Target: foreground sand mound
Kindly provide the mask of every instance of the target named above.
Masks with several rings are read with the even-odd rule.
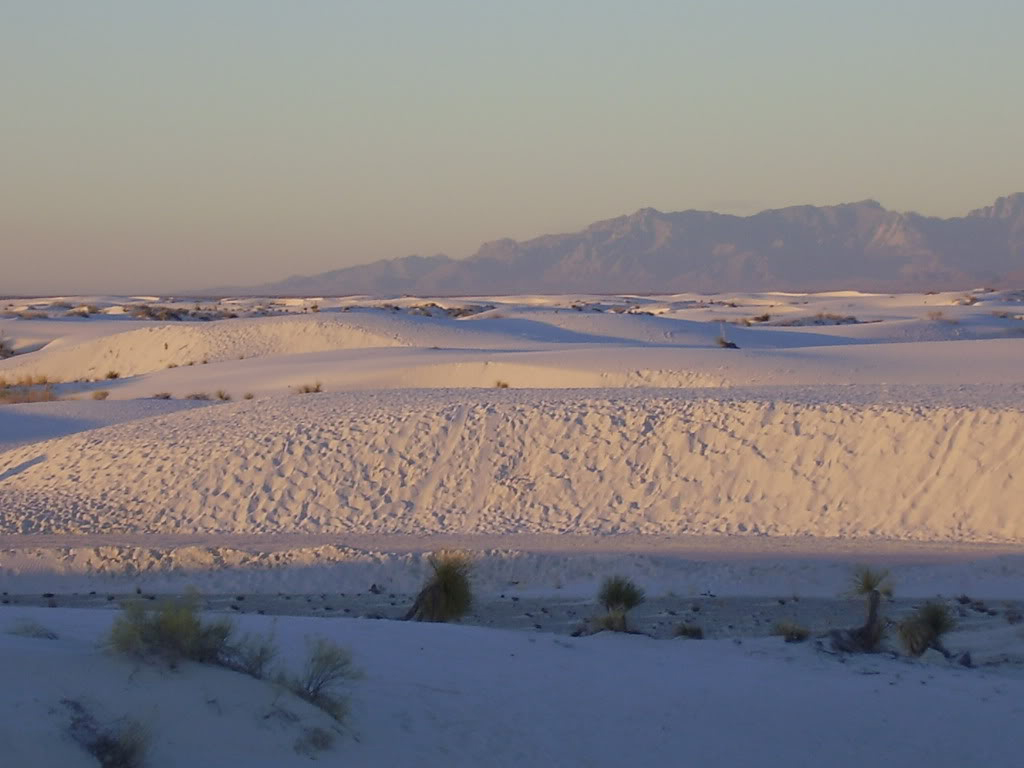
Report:
[[[118,425],[0,453],[0,500],[3,532],[197,532],[540,533],[749,534],[881,537],[921,540],[1024,541],[1024,521],[1017,512],[1024,485],[1018,463],[1024,441],[1024,415],[1020,411],[888,405],[844,405],[695,398],[694,394],[524,391],[304,395],[225,405]]]

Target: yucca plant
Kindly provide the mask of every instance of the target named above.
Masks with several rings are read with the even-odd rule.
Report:
[[[467,554],[456,552],[442,552],[429,556],[428,561],[431,568],[431,573],[407,614],[405,620],[436,622],[446,622],[460,619],[472,609],[472,594],[470,582],[471,560]]]
[[[628,631],[627,620],[627,613],[645,601],[645,592],[632,581],[624,576],[615,575],[607,578],[603,581],[598,594],[598,601],[606,611],[606,615],[596,621],[597,628],[623,632]]]
[[[885,629],[880,613],[881,597],[892,598],[892,588],[888,571],[873,569],[867,566],[859,566],[853,573],[851,593],[866,597],[866,619],[863,626],[849,631],[835,630],[831,633],[832,645],[837,651],[874,653],[878,650],[885,633]]]
[[[941,637],[955,627],[955,622],[949,608],[943,603],[931,601],[921,606],[915,613],[900,625],[899,633],[901,642],[907,653],[913,656],[920,656],[931,647],[948,657],[949,653],[942,644]]]

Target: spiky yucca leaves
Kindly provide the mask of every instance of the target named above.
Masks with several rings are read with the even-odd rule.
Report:
[[[466,554],[457,552],[442,552],[430,556],[428,560],[432,572],[404,619],[408,620],[439,622],[446,622],[460,619],[472,609],[472,594],[470,582],[471,560]]]
[[[628,578],[616,575],[606,578],[603,582],[598,594],[598,601],[606,611],[606,616],[595,618],[594,625],[597,630],[607,630],[627,633],[628,629],[626,613],[644,602],[645,598],[645,592]]]
[[[627,612],[643,603],[645,599],[645,592],[628,578],[618,575],[605,578],[598,593],[598,599],[601,605],[609,612],[618,611]]]
[[[900,641],[909,655],[920,656],[931,647],[945,655],[949,655],[941,643],[942,636],[954,628],[955,622],[949,609],[945,604],[937,602],[927,602],[899,626]]]
[[[893,591],[888,571],[872,569],[868,566],[858,566],[854,572],[852,580],[852,593],[859,595],[869,595],[873,592],[877,592],[884,597],[891,598]]]

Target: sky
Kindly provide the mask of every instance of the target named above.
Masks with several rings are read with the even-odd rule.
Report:
[[[873,198],[894,209],[955,216],[1024,188],[1024,152],[1021,148],[1024,4],[1016,0],[846,0],[710,0],[382,1],[310,0],[0,0],[0,294],[171,292],[229,284],[251,284],[415,253],[468,257],[484,241],[570,231],[647,206],[669,211],[695,208],[742,214],[793,204],[830,204]]]

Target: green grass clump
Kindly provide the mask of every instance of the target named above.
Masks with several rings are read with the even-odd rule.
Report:
[[[466,554],[457,552],[442,552],[428,557],[431,573],[404,619],[409,620],[436,622],[446,622],[460,619],[472,609],[472,591],[470,582],[471,560]]]

